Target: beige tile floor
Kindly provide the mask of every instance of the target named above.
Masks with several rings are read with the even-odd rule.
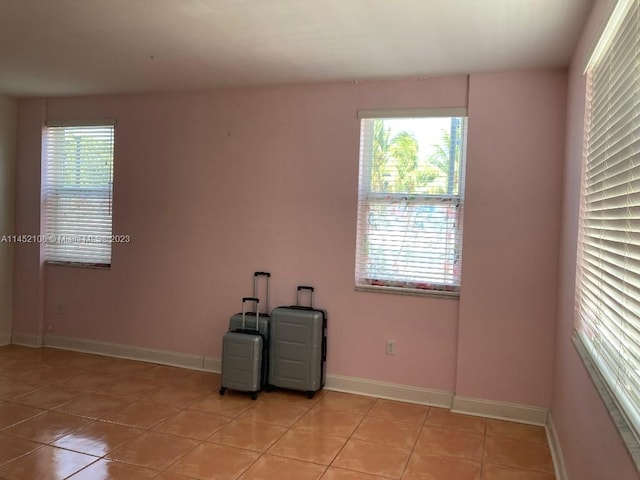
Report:
[[[64,479],[79,480],[125,479],[188,480],[318,480],[555,480],[550,453],[543,428],[451,413],[443,409],[326,391],[309,400],[303,395],[283,392],[261,393],[257,401],[229,391],[223,398],[218,393],[219,375],[146,363],[44,348],[0,347],[0,480]]]

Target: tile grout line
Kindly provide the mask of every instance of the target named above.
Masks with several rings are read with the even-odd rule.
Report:
[[[100,458],[97,458],[96,460],[87,465],[83,467],[79,470],[73,473],[66,477],[64,477],[64,480],[68,480],[69,479],[75,475],[81,472],[97,462],[100,461]]]
[[[482,450],[482,454],[480,464],[480,479],[482,480],[484,479],[485,459],[485,452],[487,436],[488,424],[489,423],[485,420],[484,430],[483,435]]]
[[[60,438],[62,438],[78,430],[85,428],[94,423],[100,422],[141,430],[142,432],[134,437],[118,445],[110,451],[99,457],[96,457],[96,461],[93,462],[82,469],[86,468],[100,460],[111,461],[133,466],[139,468],[146,468],[158,472],[157,476],[184,457],[200,445],[206,441],[190,437],[186,437],[163,432],[155,432],[154,428],[188,408],[189,407],[182,407],[174,414],[155,423],[149,427],[145,427],[137,425],[132,425],[109,420],[106,420],[104,417],[100,418],[90,417],[80,415],[66,414],[67,415],[76,416],[81,418],[90,419],[91,421],[85,425],[68,432]],[[152,432],[173,436],[177,438],[184,438],[197,441],[199,443],[185,453],[164,469],[160,470],[151,467],[143,466],[118,460],[107,458],[110,453],[123,447],[127,444],[138,438],[146,433],[154,433]],[[45,445],[85,455],[96,456],[87,453],[53,445],[53,443],[59,440],[59,438]],[[144,399],[156,392],[156,390],[133,400],[125,406],[127,406]],[[121,399],[131,400],[131,397],[126,397],[112,396],[116,398]],[[114,412],[119,407],[116,407],[112,410],[111,410],[104,415]],[[132,376],[123,378],[140,379]],[[157,389],[158,390],[172,384],[171,383]],[[198,400],[196,401],[189,405],[195,404]],[[63,413],[61,412],[53,411],[56,413]],[[114,382],[117,383],[121,380]],[[94,390],[92,393],[96,393]],[[75,472],[74,475],[79,472]]]
[[[287,433],[290,429],[286,429],[274,442],[267,446],[265,450],[260,453],[257,458],[246,467],[235,479],[236,480],[240,479],[244,474],[264,456],[269,449]],[[256,407],[253,405],[242,411],[236,418],[243,414],[247,411]]]
[[[0,469],[12,462],[19,459],[24,457],[44,447],[46,445],[41,443],[38,447],[33,450],[29,451],[1,464],[0,465]]]
[[[269,450],[288,433],[292,431],[297,424],[306,416],[310,413],[313,408],[315,408],[320,400],[318,397],[314,402],[312,406],[301,416],[284,432],[280,435],[276,441],[275,441],[265,450],[261,456],[266,455]],[[329,467],[328,465],[321,465],[325,468],[318,478],[320,480],[324,475]],[[286,458],[285,456],[280,458]],[[313,463],[312,461],[307,463]]]
[[[433,407],[429,407],[422,422],[420,426],[419,432],[417,437],[413,445],[406,462],[401,473],[400,478],[401,479],[403,478],[407,470],[407,468],[415,451],[415,449],[420,439],[424,426],[429,415]]]
[[[327,468],[323,474],[324,475],[333,464],[347,444],[352,439],[358,439],[354,435],[360,426],[369,416],[371,412],[380,399],[381,398],[374,397],[375,399],[371,406],[368,409],[356,426],[343,445],[336,454]],[[398,480],[392,478],[385,475],[375,475],[368,473],[350,469],[345,467],[334,467],[352,472],[393,480]],[[369,417],[372,418],[379,418],[377,417]],[[346,413],[345,411],[340,413]],[[320,480],[323,478],[320,476]]]
[[[268,445],[267,446],[264,451],[257,452],[253,450],[245,449],[238,447],[232,447],[222,444],[219,445],[230,448],[238,448],[255,453],[259,453],[258,457],[245,468],[234,480],[238,480],[254,465],[267,454],[268,450],[271,448],[283,437],[314,407],[317,402],[316,400],[312,406],[308,408],[306,412],[299,417],[291,426],[289,426]],[[245,409],[234,418],[238,419],[242,414],[256,407],[256,405],[252,405]],[[285,428],[285,425],[275,424],[271,424],[267,422],[253,421],[255,422],[278,426]],[[264,399],[260,399],[259,402],[262,401],[262,404],[265,404]],[[281,457],[277,455],[271,454],[280,458],[289,458],[287,457]]]
[[[215,433],[226,425],[231,422],[228,422],[220,427],[210,435],[207,439],[201,440],[197,440],[199,443],[192,448],[187,451],[182,455],[178,457],[175,461],[171,463],[164,468],[161,473],[164,472],[168,472],[170,473],[169,469],[206,442],[211,436],[215,435]],[[183,411],[188,410],[188,406],[180,410],[174,415],[170,417],[155,424],[152,428],[169,419],[177,415]],[[188,438],[186,437],[182,437],[162,432],[157,432],[162,434],[174,436],[180,438]],[[244,411],[234,417],[230,417],[234,419],[234,420],[238,418]],[[199,400],[190,405],[194,405],[201,400]],[[147,432],[151,432],[152,430],[148,428]],[[216,393],[215,389],[212,394]],[[202,412],[205,413],[207,412]]]
[[[8,400],[0,400],[0,404],[4,403],[22,406],[36,410],[40,410],[40,412],[30,417],[7,426],[3,427],[2,432],[8,429],[46,414],[48,412],[71,416],[84,419],[87,423],[72,429],[60,437],[47,443],[28,440],[39,445],[34,450],[18,456],[0,465],[0,469],[14,461],[24,457],[39,450],[43,447],[48,446],[73,452],[77,451],[64,447],[59,447],[52,445],[66,436],[100,422],[124,426],[141,430],[140,434],[116,447],[113,451],[122,448],[128,443],[143,434],[157,431],[153,429],[166,422],[185,411],[199,411],[203,413],[214,414],[205,410],[194,409],[193,407],[204,399],[194,400],[179,407],[173,407],[173,405],[155,401],[150,398],[164,388],[171,386],[176,386],[207,391],[207,388],[202,388],[198,385],[186,385],[180,382],[199,372],[191,372],[183,377],[179,375],[169,379],[164,377],[154,378],[145,377],[140,371],[132,373],[130,368],[125,374],[119,373],[109,373],[122,378],[88,390],[80,390],[70,389],[78,396],[57,405],[48,406],[47,408],[35,407],[20,402],[21,397],[26,397],[42,390],[59,388],[64,389],[64,385],[58,380],[49,382],[45,375],[34,375],[41,380],[25,380],[26,385],[32,383],[35,389],[11,396]],[[102,416],[89,416],[63,412],[56,409],[77,399],[93,394],[116,398],[126,401],[126,406],[145,400],[162,404],[175,409],[173,413],[150,426],[143,427],[107,420],[104,417],[122,407],[117,407]],[[145,393],[138,397],[121,397],[99,392],[110,386],[121,382],[127,379],[157,384],[155,389]],[[17,356],[13,357],[2,355],[0,359],[6,358],[15,365],[23,365],[18,370],[35,372],[38,367],[64,368],[61,365],[63,359],[58,359],[53,364],[50,359],[42,357]],[[201,445],[209,441],[218,431],[230,423],[237,420],[248,410],[256,406],[252,405],[233,415],[222,415],[231,419],[204,439],[189,437],[163,432],[157,432],[178,438],[185,438],[196,440],[197,444],[180,456],[162,471],[167,471],[172,466]],[[320,477],[324,477],[340,455],[349,441],[355,438],[358,430],[368,418],[379,418],[371,416],[373,410],[381,399],[377,398],[368,408],[351,433],[346,439],[329,464],[325,465]],[[290,426],[270,443],[264,451],[260,452],[257,458],[252,462],[239,474],[239,478],[261,458],[268,454],[268,450],[290,432],[319,404],[317,400]],[[486,451],[488,439],[488,422],[485,417],[482,445],[482,455],[480,463],[481,468],[480,472],[483,479],[485,475]],[[401,476],[406,475],[409,462],[416,450],[420,435],[427,424],[429,412],[419,426],[418,438],[414,442],[409,454],[407,461],[404,465]],[[13,381],[20,382],[20,372],[11,372],[10,376],[5,369],[0,376],[9,382]],[[499,462],[495,465],[501,465],[507,468],[531,472],[546,473],[545,470],[524,468]],[[93,370],[80,367],[73,367],[90,375],[99,376],[104,373],[104,369],[97,368]],[[98,461],[102,459],[107,460],[108,453],[100,457],[82,452],[76,452],[96,458],[93,462],[71,475],[74,475]],[[164,366],[135,360],[123,360],[127,362],[132,362],[151,365],[160,372]],[[526,439],[511,438],[510,436],[496,435],[496,437],[513,441],[529,443]],[[133,465],[139,468],[147,468],[152,471],[159,471],[154,468],[121,462],[127,465]],[[204,397],[205,398],[215,393],[215,390]],[[98,355],[90,355],[97,358],[101,356]],[[29,370],[30,363],[34,368]],[[12,437],[12,435],[3,434],[8,437]],[[162,475],[160,471],[156,476]],[[433,407],[428,407],[430,412]],[[239,449],[251,451],[245,448]]]
[[[336,454],[330,463],[327,467],[327,471],[331,467],[340,454],[349,442],[353,437],[355,433],[378,401],[377,397],[362,417],[354,429],[345,442]]]

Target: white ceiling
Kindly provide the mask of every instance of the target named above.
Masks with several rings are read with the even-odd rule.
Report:
[[[324,81],[427,76],[457,73],[566,66],[593,0],[0,0],[0,93],[17,96],[98,94],[197,89],[235,85],[267,85]]]

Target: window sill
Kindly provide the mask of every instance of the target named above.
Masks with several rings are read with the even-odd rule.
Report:
[[[613,421],[638,471],[640,471],[640,442],[636,436],[634,431],[611,392],[604,379],[593,362],[587,348],[583,343],[575,331],[571,339],[591,379],[599,393],[611,418]]]
[[[385,286],[363,285],[355,285],[355,291],[360,292],[378,293],[400,295],[410,296],[431,297],[453,300],[459,300],[460,292],[449,292],[430,290],[424,290]]]
[[[55,261],[49,260],[45,260],[45,265],[61,266],[66,267],[71,267],[102,270],[110,270],[112,264],[94,264],[78,262]]]

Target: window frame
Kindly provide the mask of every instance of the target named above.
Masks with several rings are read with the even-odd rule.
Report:
[[[42,133],[43,142],[42,161],[43,165],[42,198],[43,236],[44,246],[44,260],[46,264],[87,268],[110,269],[112,263],[113,247],[113,194],[114,180],[116,123],[115,119],[98,119],[92,120],[46,121]],[[77,184],[51,181],[49,175],[55,168],[50,167],[52,152],[50,129],[78,129],[91,127],[98,128],[111,129],[109,152],[110,156],[108,182],[95,185],[81,186]],[[88,199],[102,201],[102,209],[108,208],[109,234],[90,228],[87,222],[91,215],[84,219],[82,229],[69,233],[57,233],[61,225],[51,226],[57,222],[50,219],[50,211],[57,211],[55,204],[56,200],[65,200],[71,202],[82,202]],[[101,251],[108,252],[108,261],[84,257],[75,252],[75,258],[61,258],[74,256],[61,254],[61,245],[75,245],[108,245]],[[80,152],[79,156],[81,161],[86,152]],[[98,214],[97,218],[105,218]],[[101,209],[97,206],[96,213]],[[106,257],[104,252],[102,257]]]
[[[355,290],[417,296],[431,296],[454,299],[458,298],[460,294],[464,205],[464,195],[468,122],[467,108],[454,107],[450,108],[412,109],[376,110],[358,110],[360,146],[359,150],[358,215],[356,229]],[[453,270],[451,275],[456,277],[452,284],[428,280],[422,281],[412,281],[404,279],[381,279],[369,278],[360,272],[367,270],[366,255],[367,229],[366,225],[368,214],[362,211],[374,205],[399,204],[404,201],[424,206],[450,204],[455,204],[455,226],[453,248],[458,249],[457,258],[451,265],[457,264],[457,277]],[[373,162],[363,162],[363,120],[390,119],[419,119],[422,118],[460,118],[460,148],[459,169],[457,182],[447,181],[448,193],[438,194],[423,193],[382,192],[373,191],[371,184]],[[457,193],[453,193],[454,188],[457,187]]]
[[[636,467],[640,472],[640,424],[631,418],[640,418],[640,410],[635,409],[628,399],[618,393],[619,385],[611,385],[612,377],[603,353],[609,348],[598,345],[607,335],[590,338],[594,334],[592,325],[612,323],[612,319],[605,314],[606,308],[599,307],[593,310],[593,299],[607,294],[603,292],[599,293],[583,285],[583,278],[588,278],[587,283],[593,286],[593,278],[603,278],[597,272],[602,269],[602,275],[611,275],[619,265],[614,265],[612,270],[589,264],[594,262],[586,258],[587,254],[593,258],[594,250],[593,235],[586,235],[586,229],[594,229],[591,216],[595,210],[587,207],[587,198],[594,195],[593,191],[588,192],[587,181],[607,171],[608,167],[594,173],[589,170],[590,150],[591,127],[594,123],[593,114],[597,115],[595,122],[600,129],[593,144],[598,146],[592,150],[599,153],[592,158],[599,158],[602,146],[609,152],[608,137],[614,138],[634,121],[626,119],[621,125],[617,121],[602,127],[603,118],[611,118],[611,112],[602,109],[604,103],[612,105],[622,101],[636,104],[632,92],[629,98],[629,90],[619,88],[618,82],[626,77],[607,78],[606,92],[602,92],[603,97],[595,97],[599,93],[593,86],[595,71],[606,56],[611,58],[627,51],[628,45],[619,52],[615,46],[617,37],[629,14],[640,15],[640,0],[620,0],[614,3],[602,32],[585,67],[586,78],[584,134],[581,180],[579,226],[577,244],[573,343],[605,405]],[[627,295],[626,288],[616,292],[622,299],[629,298],[633,301],[640,302],[632,293]],[[605,241],[601,238],[601,244],[594,249],[606,257]],[[634,40],[636,48],[640,47],[640,35],[636,34]],[[628,234],[632,227],[628,225],[619,232]],[[596,190],[595,194],[602,194],[608,187]],[[640,87],[640,78],[634,78],[635,85]],[[603,222],[614,217],[600,216]],[[616,125],[612,135],[609,129],[612,125]],[[617,351],[618,357],[623,358],[623,352]],[[607,140],[602,141],[603,134],[607,134]],[[599,164],[592,167],[596,170],[600,168]],[[624,320],[624,326],[632,322]],[[603,70],[598,70],[598,75],[602,75]],[[605,162],[610,157],[605,153]],[[623,149],[614,152],[619,155]],[[620,96],[612,97],[617,92]],[[584,270],[589,270],[588,276]],[[607,198],[603,197],[606,204]]]

